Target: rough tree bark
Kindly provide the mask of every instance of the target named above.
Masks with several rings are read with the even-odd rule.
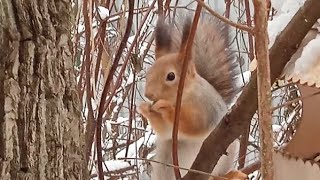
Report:
[[[0,7],[0,125],[0,179],[69,179],[85,179],[86,173],[86,166],[84,156],[84,142],[83,129],[80,116],[79,101],[77,96],[70,41],[72,16],[71,15],[71,1],[53,0],[43,1],[29,0],[25,1],[15,0],[0,0]]]

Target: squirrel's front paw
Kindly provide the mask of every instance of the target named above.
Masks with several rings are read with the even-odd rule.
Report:
[[[139,113],[146,117],[150,112],[151,108],[151,104],[147,102],[142,102],[138,107],[137,109],[138,113]]]
[[[156,103],[151,106],[151,111],[153,111],[159,113],[163,115],[167,115],[172,113],[174,111],[174,107],[170,102],[166,100],[161,99],[156,102]]]
[[[159,113],[166,111],[170,111],[173,110],[174,107],[173,106],[169,101],[163,100],[161,99],[159,100],[154,104],[151,106],[151,110],[152,110]]]

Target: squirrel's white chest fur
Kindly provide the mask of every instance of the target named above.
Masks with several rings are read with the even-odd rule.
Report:
[[[192,164],[196,157],[201,147],[203,141],[178,141],[178,150],[179,166],[183,168],[191,168]],[[237,159],[238,155],[239,146],[239,142],[236,140],[231,144],[227,150],[228,156],[224,155],[219,160],[212,173],[212,174],[217,176],[225,174],[233,168],[234,162]],[[172,164],[172,140],[164,140],[158,139],[157,142],[156,156],[155,160],[164,163],[168,164]],[[157,163],[152,163],[153,169],[151,177],[152,180],[175,180],[173,168]],[[188,172],[184,170],[180,170],[182,177]],[[212,151],[214,152],[214,148]]]

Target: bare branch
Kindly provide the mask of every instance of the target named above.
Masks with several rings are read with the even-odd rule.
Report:
[[[209,173],[207,173],[199,171],[186,168],[182,167],[167,163],[165,163],[158,161],[146,158],[119,158],[119,160],[140,160],[152,162],[154,163],[158,163],[169,167],[178,168],[178,169],[190,171],[195,173],[205,175],[206,177],[210,177],[220,179],[218,180],[222,179],[226,179],[227,180],[227,178],[219,176],[215,176]]]
[[[163,1],[162,0],[158,0],[158,12],[159,16],[163,16]]]
[[[259,160],[255,162],[251,164],[250,164],[245,167],[239,170],[242,172],[246,174],[250,174],[259,169],[261,165],[261,164],[260,160]]]
[[[96,131],[97,151],[98,167],[99,179],[102,180],[104,179],[102,164],[102,155],[101,138],[102,118],[104,111],[104,107],[107,95],[109,91],[110,85],[113,78],[113,75],[116,70],[117,67],[120,60],[121,55],[126,45],[127,40],[128,40],[133,22],[133,17],[134,1],[128,0],[129,2],[129,13],[128,17],[126,30],[122,40],[115,57],[113,64],[111,68],[108,76],[103,90],[99,107],[98,112],[97,122]]]
[[[262,178],[266,180],[274,180],[273,160],[272,156],[273,154],[273,148],[272,127],[271,123],[272,119],[271,114],[271,88],[270,71],[270,67],[268,47],[268,42],[267,21],[268,17],[267,12],[267,4],[265,0],[253,0],[254,6],[255,37],[255,45],[257,61],[257,67],[258,97],[258,111],[259,121],[260,143],[260,148],[261,170]]]
[[[250,12],[249,0],[245,0],[244,3],[245,3],[246,19],[247,23],[246,21],[248,27],[252,27],[251,13]],[[249,51],[249,57],[251,61],[254,59],[254,54],[253,39],[253,35],[249,33],[248,35]]]
[[[280,108],[290,105],[298,101],[310,98],[311,97],[318,95],[320,95],[320,91],[318,91],[316,92],[303,97],[299,97],[294,99],[290,101],[285,102],[285,103],[278,106],[272,108],[271,110],[273,111]]]
[[[255,33],[253,32],[253,28],[252,27],[248,27],[248,26],[237,23],[234,22],[228,19],[211,9],[210,7],[200,0],[196,0],[198,3],[199,4],[202,6],[210,13],[214,16],[221,20],[222,21],[230,25],[235,27],[236,28],[246,31],[251,34]]]
[[[88,119],[87,121],[88,123],[86,127],[86,154],[85,158],[88,163],[90,152],[91,154],[91,146],[92,142],[90,140],[90,136],[93,135],[95,124],[94,119],[93,109],[91,101],[92,95],[90,80],[90,74],[91,60],[90,55],[92,51],[93,44],[92,37],[92,20],[91,22],[92,16],[92,12],[90,6],[92,2],[90,1],[84,1],[83,11],[83,15],[84,19],[86,40],[85,43],[84,58],[83,62],[87,65],[81,67],[83,72],[85,69],[85,85],[86,86],[87,90],[87,96],[86,100],[88,104]],[[81,85],[81,77],[79,81]],[[82,89],[84,90],[85,87]]]

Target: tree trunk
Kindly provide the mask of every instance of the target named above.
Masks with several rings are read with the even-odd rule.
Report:
[[[24,179],[28,180],[47,179],[61,179],[65,180],[84,179],[87,171],[84,156],[84,144],[83,127],[80,116],[79,100],[77,95],[70,43],[71,27],[73,19],[71,13],[71,0],[45,0],[41,1],[31,0],[0,0],[0,7],[0,134],[0,179]]]

